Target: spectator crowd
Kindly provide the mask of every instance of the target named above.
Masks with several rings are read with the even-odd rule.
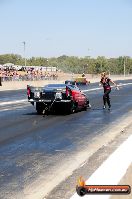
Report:
[[[5,68],[0,68],[0,74],[1,80],[2,82],[7,81],[26,81],[43,80],[57,80],[58,76],[56,72],[53,72],[43,71],[41,67],[39,70],[38,70],[34,68],[30,67],[32,68],[24,68],[20,71],[17,70],[12,68],[7,67]]]

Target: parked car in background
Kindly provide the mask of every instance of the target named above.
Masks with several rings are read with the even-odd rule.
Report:
[[[74,82],[75,81],[77,85],[85,85],[90,83],[90,81],[88,81],[86,77],[76,77],[78,78],[74,78]]]
[[[88,81],[86,77],[78,77],[76,78],[72,79],[74,80],[67,80],[66,79],[65,84],[80,85],[86,85],[90,83],[90,81]]]

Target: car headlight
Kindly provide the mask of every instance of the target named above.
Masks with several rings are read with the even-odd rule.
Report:
[[[57,92],[55,95],[55,99],[62,99],[62,93],[61,92]]]

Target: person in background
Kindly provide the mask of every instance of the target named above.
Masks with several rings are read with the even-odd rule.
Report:
[[[83,72],[82,77],[85,77],[85,74]]]
[[[109,78],[104,71],[102,74],[101,72],[101,77],[100,84],[98,85],[102,85],[104,89],[103,102],[103,109],[107,108],[106,107],[106,102],[108,105],[108,110],[110,110],[111,106],[110,99],[109,95],[111,91],[111,88],[110,83],[114,84],[118,90],[119,90],[119,89],[116,83]]]

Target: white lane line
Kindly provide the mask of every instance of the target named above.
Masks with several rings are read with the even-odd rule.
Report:
[[[17,106],[8,108],[4,108],[0,110],[0,114],[2,112],[13,110],[24,109],[24,108],[28,107],[28,105],[25,105],[21,106]]]
[[[126,172],[127,168],[129,167],[132,162],[132,158],[131,154],[132,148],[132,134],[114,153],[110,155],[108,159],[98,168],[86,182],[86,184],[91,185],[117,185]],[[86,195],[83,197],[90,199],[107,199],[111,197],[111,195]],[[69,199],[80,199],[80,195],[79,197],[76,193]]]
[[[81,90],[84,92],[91,91],[100,90],[104,88],[102,87],[98,88],[96,88],[84,90]],[[132,83],[127,83],[123,84],[121,83],[117,85],[119,86],[117,87],[120,87],[128,85],[132,85]],[[112,86],[110,87],[114,87],[116,86]]]
[[[84,92],[91,91],[100,90],[104,88],[102,87],[100,88],[96,88],[84,90],[81,90]]]
[[[10,101],[4,102],[0,102],[0,106],[7,105],[16,104],[25,102],[29,102],[28,101],[27,99],[23,99],[21,100]]]

